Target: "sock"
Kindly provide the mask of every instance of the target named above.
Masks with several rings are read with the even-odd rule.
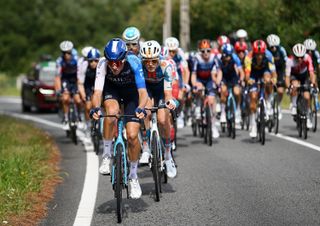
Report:
[[[292,106],[295,107],[297,106],[296,101],[297,103],[297,96],[292,96]]]
[[[68,113],[65,113],[64,116],[64,120],[67,121],[68,121]]]
[[[170,139],[162,138],[165,148],[165,160],[170,160],[172,158],[171,153],[171,149],[172,145]]]
[[[138,161],[136,161],[132,162],[134,161],[130,162],[130,168],[129,179],[137,179],[137,175]]]
[[[112,140],[104,140],[106,139],[103,140],[104,146],[103,153],[102,157],[104,158],[106,157],[111,158],[111,152],[112,144]]]
[[[250,119],[251,123],[250,122],[251,126],[255,126],[256,125],[255,118],[255,113],[251,113],[250,116],[251,121]]]

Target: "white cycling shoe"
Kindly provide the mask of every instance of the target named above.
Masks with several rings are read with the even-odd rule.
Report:
[[[129,189],[130,197],[133,199],[139,199],[141,197],[142,193],[140,185],[138,179],[130,179],[129,182]]]
[[[111,158],[105,157],[104,159],[103,157],[102,163],[99,169],[100,174],[105,175],[109,175],[110,173],[110,168]]]
[[[149,162],[150,155],[149,151],[145,150],[147,151],[144,150],[140,158],[139,163],[142,164],[148,164]]]
[[[66,131],[67,130],[69,130],[69,122],[67,121],[63,121],[62,125],[62,129]]]
[[[310,129],[312,128],[312,123],[310,119],[311,118],[307,118],[307,128]]]
[[[220,135],[218,130],[216,126],[214,124],[212,127],[212,137],[215,139],[219,138]]]
[[[249,132],[250,137],[255,138],[257,137],[257,129],[256,125],[253,125],[251,128],[250,134]]]
[[[167,176],[170,178],[174,178],[176,176],[177,172],[177,170],[174,162],[172,158],[169,160],[165,160],[166,170]]]

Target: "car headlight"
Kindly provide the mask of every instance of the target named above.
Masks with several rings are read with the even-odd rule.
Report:
[[[46,95],[52,95],[56,92],[54,90],[48,89],[40,88],[39,91],[41,94]]]

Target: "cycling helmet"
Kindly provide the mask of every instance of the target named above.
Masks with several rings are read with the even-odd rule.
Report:
[[[124,59],[126,55],[127,51],[126,43],[121,39],[119,38],[113,38],[113,39],[109,41],[106,45],[104,49],[104,56],[105,56],[107,60],[114,61],[119,61]]]
[[[91,60],[99,60],[100,56],[100,52],[99,50],[95,48],[91,48],[91,50],[89,51],[87,55],[87,59],[90,61]]]
[[[142,57],[143,58],[147,59],[151,59],[158,58],[160,56],[161,48],[160,44],[156,41],[153,40],[144,42],[143,43],[140,48],[140,53]]]
[[[179,43],[178,39],[177,39],[174,37],[170,37],[166,39],[165,42],[165,46],[168,47],[169,50],[177,50],[179,47]]]
[[[122,35],[124,41],[127,42],[134,42],[138,43],[140,38],[140,31],[135,27],[129,27],[125,29]]]
[[[243,42],[237,41],[234,46],[236,52],[240,52],[243,51],[243,52],[247,50],[247,46],[246,42]]]
[[[261,54],[265,53],[266,49],[266,43],[262,40],[256,40],[255,42],[254,40],[253,47],[253,53],[257,54]]]
[[[227,43],[230,43],[230,41],[228,37],[224,35],[222,35],[218,37],[217,41],[220,47],[221,46],[222,46]]]
[[[306,53],[306,48],[303,44],[299,43],[297,44],[295,44],[292,49],[295,56],[298,57],[304,57],[304,56]]]
[[[164,46],[161,48],[161,52],[160,55],[166,59],[169,55],[169,51],[168,47]]]
[[[281,45],[280,44],[280,40],[279,36],[278,36],[274,34],[271,34],[267,36],[267,42],[270,47],[277,46]]]
[[[310,50],[314,51],[315,50],[317,45],[315,41],[314,40],[309,38],[310,39],[306,39],[303,44],[304,44],[304,45],[306,48],[306,50]]]
[[[210,40],[208,39],[203,39],[199,41],[198,44],[198,49],[210,49],[211,47]]]
[[[65,40],[66,41],[62,41],[60,44],[60,48],[62,52],[67,52],[72,50],[73,48],[73,43],[71,41]]]
[[[87,56],[89,52],[93,47],[89,46],[85,46],[87,47],[82,48],[81,53],[83,56],[83,57],[87,57]]]
[[[240,29],[238,30],[237,30],[236,34],[237,38],[247,38],[247,33],[244,29]]]
[[[224,44],[222,47],[222,52],[223,56],[231,56],[233,52],[233,46],[231,44],[227,43],[228,44]]]

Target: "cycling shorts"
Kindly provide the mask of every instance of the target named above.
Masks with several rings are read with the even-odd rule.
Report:
[[[213,82],[211,78],[207,80],[204,80],[197,78],[197,82],[201,82],[204,86],[207,92],[208,96],[213,96],[217,95],[215,93],[215,87],[213,87]]]
[[[62,93],[64,92],[68,92],[72,94],[73,94],[73,95],[78,93],[78,87],[77,82],[72,82],[68,80],[61,80]]]
[[[152,99],[152,98],[154,99],[154,103],[157,104],[159,103],[159,101],[164,99],[164,86],[163,81],[159,83],[147,83],[146,81],[146,86],[149,98]]]

